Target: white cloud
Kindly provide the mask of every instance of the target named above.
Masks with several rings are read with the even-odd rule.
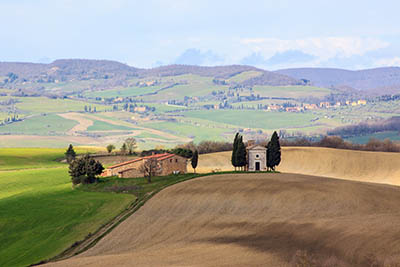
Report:
[[[380,59],[375,62],[375,64],[377,67],[390,66],[400,66],[400,57],[394,57],[392,58],[386,58]]]
[[[274,38],[250,38],[242,39],[240,42],[253,52],[261,52],[265,57],[269,57],[278,52],[283,52],[289,50],[299,50],[305,53],[316,56],[321,61],[338,56],[347,57],[355,55],[362,55],[368,52],[387,47],[390,44],[381,40],[372,38],[350,37],[313,37],[302,39],[286,40]]]

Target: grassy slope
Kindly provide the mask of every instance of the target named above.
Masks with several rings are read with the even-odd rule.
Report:
[[[133,130],[134,128],[129,127],[121,125],[114,125],[103,121],[99,121],[95,120],[92,125],[87,128],[87,131],[100,131],[119,130]]]
[[[17,122],[11,124],[5,125],[0,127],[0,133],[4,133],[21,134],[27,135],[31,134],[36,135],[65,135],[65,132],[74,127],[77,123],[74,121],[63,118],[55,114],[43,116],[40,115]]]
[[[96,105],[88,103],[81,101],[66,99],[51,99],[44,97],[20,97],[16,98],[22,102],[15,104],[17,108],[27,112],[36,114],[39,113],[60,113],[74,111],[84,111],[84,105],[91,105],[93,109],[95,106],[98,112],[104,110],[104,106],[96,104]]]
[[[143,126],[174,134],[180,136],[193,138],[194,142],[199,142],[205,140],[210,140],[221,141],[225,140],[222,135],[227,130],[218,128],[212,128],[197,126],[192,124],[180,122],[159,122],[155,123],[149,123],[143,124]]]
[[[279,97],[294,98],[317,97],[322,97],[327,95],[331,92],[329,89],[309,86],[255,86],[253,90],[254,90],[255,94],[259,94],[266,97]]]
[[[219,110],[218,112],[203,110],[180,113],[187,117],[191,117],[205,119],[216,122],[225,123],[242,127],[247,128],[279,129],[285,128],[289,126],[292,127],[309,125],[314,117],[312,113],[298,113],[276,112],[267,112],[254,110]]]
[[[368,143],[368,141],[372,138],[378,139],[380,140],[389,139],[393,141],[400,141],[400,137],[399,132],[395,131],[383,131],[385,132],[380,132],[372,134],[366,135],[357,136],[353,137],[346,138],[346,141],[349,141],[353,143],[362,144]]]
[[[229,83],[238,83],[243,82],[246,80],[262,75],[262,72],[256,71],[245,71],[247,72],[242,72],[238,74],[233,76],[226,80]]]
[[[66,165],[52,161],[61,157],[64,150],[56,149],[1,149],[0,154],[0,169],[4,170],[34,167],[40,169],[31,169],[8,171],[0,171],[0,233],[0,266],[25,266],[53,256],[59,253],[76,241],[82,239],[115,216],[134,199],[133,195],[98,193],[87,193],[72,189]]]
[[[158,90],[164,86],[161,85],[156,85],[158,86],[142,87],[132,87],[117,89],[106,90],[102,91],[92,92],[85,94],[85,96],[92,97],[101,97],[105,98],[120,97],[132,97],[156,92]]]

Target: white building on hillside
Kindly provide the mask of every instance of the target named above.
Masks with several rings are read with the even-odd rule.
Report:
[[[267,171],[267,149],[264,147],[260,145],[255,145],[253,141],[248,141],[247,154],[248,167],[248,171]]]

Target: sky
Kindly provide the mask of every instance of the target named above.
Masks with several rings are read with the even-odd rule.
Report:
[[[148,68],[170,64],[220,65],[239,64],[251,65],[270,70],[299,67],[328,67],[352,69],[359,69],[389,66],[400,66],[400,0],[301,0],[212,0],[38,0],[0,0],[0,61],[11,61],[47,63],[57,59],[70,58],[103,59],[114,60],[134,66]]]

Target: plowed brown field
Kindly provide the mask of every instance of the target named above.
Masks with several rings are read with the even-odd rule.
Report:
[[[277,169],[279,172],[304,174],[343,179],[387,184],[400,185],[400,153],[375,152],[371,152],[325,148],[305,147],[282,147],[282,160]],[[221,152],[216,153],[200,155],[197,172],[210,172],[214,170],[221,171],[228,171],[233,170],[231,163],[231,152]],[[192,170],[189,165],[188,170]]]
[[[90,249],[82,254],[67,260],[49,264],[56,266],[291,266],[297,250],[314,256],[298,256],[297,260],[313,262],[318,266],[337,266],[365,266],[374,261],[383,264],[392,264],[400,261],[400,188],[395,186],[365,183],[293,174],[230,174],[209,176],[185,182],[166,188],[151,199],[140,209]]]

